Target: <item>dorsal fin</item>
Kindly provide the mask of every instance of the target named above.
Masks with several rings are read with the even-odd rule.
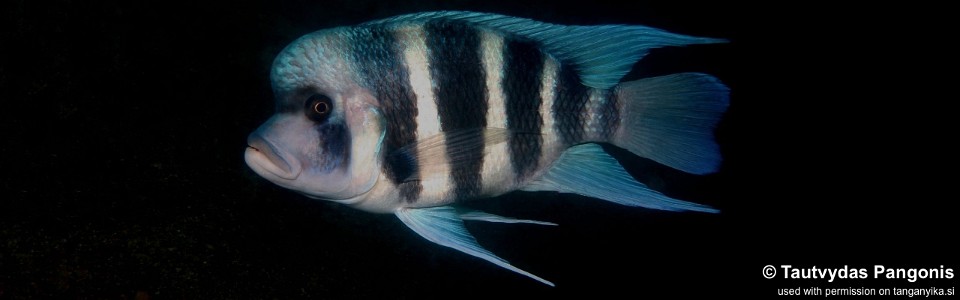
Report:
[[[408,22],[422,22],[439,19],[458,20],[522,36],[540,43],[544,50],[560,60],[573,66],[578,72],[582,83],[587,86],[600,89],[607,89],[617,84],[623,76],[627,74],[635,63],[648,53],[650,49],[668,46],[681,46],[693,44],[721,43],[727,40],[719,39],[695,37],[671,33],[654,28],[636,25],[605,25],[591,26],[557,25],[527,19],[495,14],[457,11],[438,11],[403,15],[381,20],[365,23],[365,25],[378,25]]]

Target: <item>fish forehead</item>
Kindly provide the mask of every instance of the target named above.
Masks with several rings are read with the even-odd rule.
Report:
[[[271,71],[271,81],[278,104],[283,105],[288,101],[291,95],[308,94],[312,92],[325,91],[332,97],[338,94],[347,92],[359,85],[349,62],[350,45],[354,42],[349,33],[351,29],[344,27],[322,30],[308,34],[296,40],[282,50],[275,59]]]

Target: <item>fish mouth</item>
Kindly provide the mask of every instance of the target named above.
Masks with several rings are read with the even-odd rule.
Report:
[[[301,169],[298,164],[290,163],[293,159],[285,158],[274,144],[254,132],[248,138],[248,146],[245,151],[245,159],[248,165],[261,176],[269,174],[285,180],[294,180],[298,178],[301,172]]]

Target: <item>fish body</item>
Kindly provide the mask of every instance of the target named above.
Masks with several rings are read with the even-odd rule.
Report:
[[[515,267],[479,246],[463,226],[463,220],[545,224],[553,223],[513,219],[466,209],[457,205],[467,200],[492,197],[515,191],[553,191],[578,194],[623,204],[664,210],[716,212],[710,207],[667,197],[636,181],[597,144],[609,143],[677,169],[698,175],[717,171],[721,159],[712,131],[728,104],[728,89],[711,75],[684,73],[620,83],[633,64],[654,47],[723,42],[717,39],[684,36],[642,26],[564,26],[499,15],[467,12],[435,12],[400,16],[353,26],[322,30],[297,39],[277,56],[271,74],[278,112],[250,136],[245,157],[249,166],[266,179],[310,197],[338,202],[370,212],[395,214],[409,227],[427,239],[489,261],[552,286],[552,283]]]

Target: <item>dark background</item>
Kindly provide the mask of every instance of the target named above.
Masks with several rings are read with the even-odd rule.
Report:
[[[681,1],[665,3],[598,1],[562,3],[553,1],[513,1],[493,4],[488,1],[295,1],[282,3],[78,1],[6,1],[0,9],[0,172],[0,298],[206,299],[285,298],[410,298],[532,296],[555,298],[585,295],[602,298],[658,295],[775,295],[775,289],[796,283],[761,278],[763,265],[869,266],[875,264],[933,267],[943,264],[957,268],[956,223],[952,208],[957,148],[949,146],[955,113],[942,107],[957,97],[947,91],[951,77],[934,75],[928,70],[952,70],[952,62],[932,58],[944,50],[944,36],[930,31],[943,22],[934,7],[840,7],[806,2],[771,5]],[[692,35],[728,38],[729,44],[655,50],[627,77],[636,78],[688,71],[712,73],[732,88],[732,106],[716,132],[726,161],[718,174],[690,176],[611,149],[639,179],[674,197],[716,206],[722,214],[674,213],[623,207],[593,199],[548,193],[518,193],[470,204],[503,215],[558,222],[560,227],[467,223],[482,245],[518,266],[558,284],[554,289],[419,237],[390,215],[376,215],[305,198],[264,181],[245,166],[242,157],[246,135],[273,113],[268,76],[273,57],[290,41],[312,31],[413,12],[443,9],[493,12],[563,24],[641,24]]]

